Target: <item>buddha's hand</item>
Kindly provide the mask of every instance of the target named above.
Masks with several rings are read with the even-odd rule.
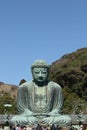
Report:
[[[53,116],[54,114],[54,112],[49,112],[48,114],[49,116]]]
[[[25,109],[24,113],[21,115],[28,116],[32,116],[32,111],[31,111],[27,109]]]
[[[32,113],[33,116],[47,116],[47,113]]]
[[[56,112],[52,111],[48,113],[48,116],[53,117],[51,116],[55,117],[53,116],[59,116],[61,114],[57,113],[54,113]]]

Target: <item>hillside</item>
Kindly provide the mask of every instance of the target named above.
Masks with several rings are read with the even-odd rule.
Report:
[[[52,65],[50,67],[50,80],[52,80],[60,84],[63,89],[64,97],[64,107],[63,111],[67,113],[86,113],[87,115],[87,48],[83,48],[79,49],[75,52],[70,53],[63,56],[58,60],[52,63]]]
[[[11,108],[11,111],[12,113],[16,113],[16,103],[17,91],[18,87],[16,85],[6,84],[2,82],[0,82],[0,114],[4,114],[7,110],[9,114]],[[13,106],[10,108],[5,108],[4,105],[5,104],[10,104]]]
[[[4,93],[9,93],[9,96],[13,97],[12,98],[17,96],[17,91],[18,87],[16,85],[6,84],[2,82],[0,82],[0,95]]]

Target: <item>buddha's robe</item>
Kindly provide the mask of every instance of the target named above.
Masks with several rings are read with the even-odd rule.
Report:
[[[32,81],[30,82],[26,82],[19,86],[17,97],[17,107],[19,114],[19,115],[13,117],[11,121],[11,122],[15,122],[16,124],[25,125],[35,125],[39,124],[46,125],[56,124],[62,126],[66,125],[70,125],[71,124],[71,120],[69,116],[63,115],[60,114],[62,109],[63,101],[62,89],[59,84],[56,83],[51,81],[45,86],[41,87],[39,87]]]

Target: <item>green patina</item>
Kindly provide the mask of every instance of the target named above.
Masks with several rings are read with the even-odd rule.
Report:
[[[40,60],[36,60],[32,65],[31,68],[33,80],[29,82],[26,82],[20,85],[18,90],[17,101],[17,107],[19,114],[19,115],[13,117],[11,120],[12,123],[23,125],[35,125],[39,124],[46,125],[57,124],[55,125],[63,126],[70,125],[71,123],[71,119],[69,116],[61,114],[61,110],[63,105],[63,98],[62,89],[60,85],[52,81],[50,81],[48,80],[49,72],[49,66],[46,61],[45,61],[41,59]]]

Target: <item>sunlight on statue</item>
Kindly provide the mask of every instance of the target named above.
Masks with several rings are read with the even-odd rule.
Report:
[[[62,89],[60,85],[52,81],[50,81],[48,80],[49,72],[49,65],[44,60],[40,59],[38,60],[37,60],[32,64],[31,69],[33,80],[29,82],[26,82],[20,85],[18,89],[17,102],[17,107],[19,114],[19,115],[14,116],[11,120],[12,123],[23,125],[35,125],[39,124],[44,125],[50,125],[55,124],[60,126],[64,126],[72,124],[71,123],[71,119],[69,116],[65,115],[61,115],[61,111],[63,104],[63,98]]]

